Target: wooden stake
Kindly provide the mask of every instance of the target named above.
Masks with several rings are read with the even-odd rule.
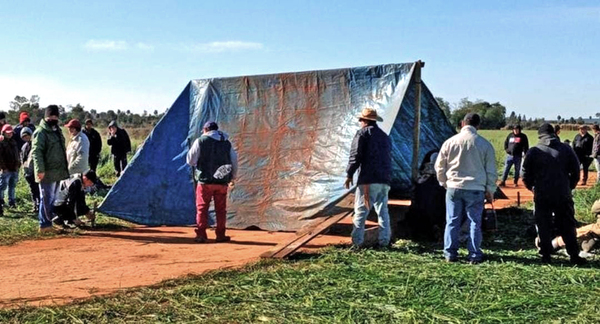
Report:
[[[413,181],[416,181],[418,174],[420,135],[421,107],[421,69],[425,64],[419,60],[420,61],[415,62],[415,66],[413,74],[413,81],[415,85],[415,106],[414,121],[413,144],[412,169],[412,177]]]
[[[520,207],[521,204],[520,191],[517,191],[517,207]]]

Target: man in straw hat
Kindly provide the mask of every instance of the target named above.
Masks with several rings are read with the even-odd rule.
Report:
[[[375,109],[364,108],[361,113],[357,116],[361,127],[355,135],[352,143],[347,171],[347,177],[344,188],[349,189],[353,184],[354,173],[359,169],[355,201],[355,212],[353,221],[352,242],[357,247],[363,246],[365,222],[372,207],[378,214],[379,231],[378,244],[383,247],[390,245],[391,233],[388,206],[388,194],[390,189],[391,175],[391,140],[387,134],[377,126],[377,121],[383,121]]]
[[[592,152],[594,138],[588,133],[588,129],[589,129],[587,125],[581,125],[579,128],[579,133],[575,137],[572,144],[574,150],[581,165],[583,172],[582,185],[586,184],[588,177],[588,170],[592,160],[590,156]]]
[[[484,257],[481,247],[482,237],[481,226],[485,200],[492,201],[498,176],[495,161],[495,152],[493,146],[485,139],[477,134],[477,130],[481,122],[480,115],[473,113],[469,113],[464,117],[460,133],[450,138],[443,144],[438,156],[435,167],[440,185],[447,189],[446,196],[446,226],[444,236],[444,256],[448,262],[456,262],[458,258],[459,238],[464,217],[467,217],[469,229],[469,238],[467,242],[468,256],[470,263],[475,264],[480,263]]]

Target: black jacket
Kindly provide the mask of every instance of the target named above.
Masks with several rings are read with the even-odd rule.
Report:
[[[55,199],[54,206],[65,206],[75,211],[75,214],[79,216],[87,214],[90,210],[86,204],[85,195],[83,188],[82,180],[76,177],[75,178],[71,178],[61,181],[59,185],[59,189]]]
[[[520,133],[516,136],[512,131],[507,137],[504,144],[504,148],[507,154],[514,156],[521,156],[524,154],[526,154],[529,148],[528,138],[526,134]]]
[[[571,198],[571,190],[575,188],[580,177],[579,161],[574,152],[568,145],[559,142],[555,135],[540,135],[540,140],[537,146],[530,149],[526,155],[523,165],[523,180],[526,187],[534,193],[534,201],[559,201],[565,198]]]
[[[126,131],[121,128],[117,128],[116,135],[108,137],[107,143],[111,148],[111,154],[118,157],[124,157],[127,153],[131,151],[131,144],[130,139]]]
[[[94,156],[94,157],[99,156],[102,148],[102,143],[100,134],[94,129],[88,130],[84,128],[82,131],[88,137],[90,145],[89,153],[89,157]]]
[[[12,139],[4,138],[0,143],[0,170],[5,170],[11,172],[19,171],[18,170],[20,166],[20,156],[18,147],[13,135]]]
[[[350,153],[349,162],[346,170],[348,178],[352,178],[355,172],[360,168],[357,184],[391,184],[391,138],[375,124],[360,129],[356,134],[353,140]]]
[[[25,143],[22,139],[21,136],[21,132],[24,126],[21,124],[19,124],[14,127],[14,132],[13,130],[14,135],[13,137],[17,143],[17,146],[20,151],[22,147]],[[32,134],[35,130],[35,125],[31,123],[27,126],[32,132]]]
[[[572,144],[574,150],[577,156],[580,160],[584,157],[586,157],[592,154],[593,143],[594,139],[588,132],[583,137],[580,133],[576,135]]]

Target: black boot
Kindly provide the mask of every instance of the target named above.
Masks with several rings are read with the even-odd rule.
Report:
[[[4,216],[4,200],[2,199],[0,199],[0,216]]]

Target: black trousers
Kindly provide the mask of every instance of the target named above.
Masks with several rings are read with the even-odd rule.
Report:
[[[113,156],[113,161],[115,170],[117,177],[120,176],[127,165],[127,156],[125,155],[123,156]]]
[[[90,155],[89,158],[89,163],[90,169],[96,171],[99,161],[99,155]]]
[[[579,255],[579,247],[577,242],[576,233],[577,222],[574,216],[574,206],[572,197],[561,199],[535,199],[534,216],[535,216],[538,233],[540,240],[540,255],[549,255],[553,252],[552,241],[556,234],[560,235],[565,243],[568,254],[572,257]],[[558,233],[553,233],[554,226],[558,231]]]
[[[586,182],[588,178],[589,168],[593,160],[592,158],[586,156],[578,157],[578,158],[581,164],[583,171],[583,176],[582,181],[585,182]]]
[[[66,204],[64,205],[58,206],[54,206],[54,213],[63,221],[69,222],[73,222],[76,219],[75,208]]]
[[[40,190],[39,186],[40,185],[35,182],[35,176],[33,175],[26,175],[25,178],[30,188],[31,197],[33,202],[35,206],[38,206],[40,202]]]

